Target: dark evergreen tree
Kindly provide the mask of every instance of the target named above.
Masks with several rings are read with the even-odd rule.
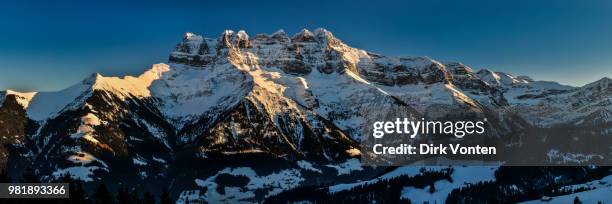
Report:
[[[80,203],[78,204],[90,203],[90,201],[88,197],[82,182],[80,181],[76,181],[75,185],[74,183],[75,190],[70,192],[71,194],[71,199],[72,201],[73,199],[73,203]],[[75,196],[73,198],[72,194],[73,195],[72,193],[74,193]]]
[[[4,170],[3,170],[1,171],[0,172],[0,183],[10,183],[11,181],[11,180],[8,175],[8,172]]]
[[[69,189],[70,203],[79,204],[88,203],[87,196],[82,184],[82,182],[72,179],[71,175],[67,173],[65,174],[64,174],[60,180],[61,182],[70,184],[69,185]]]
[[[146,204],[154,204],[155,202],[155,197],[149,192],[145,192],[143,195],[143,197],[142,202]]]
[[[7,172],[4,170],[3,169],[0,173],[0,183],[8,183],[12,182],[8,176],[8,172]],[[0,203],[5,204],[19,203],[17,201],[13,199],[3,198],[1,200],[0,198]]]
[[[574,199],[573,203],[576,204],[581,204],[582,203],[578,197],[576,196]]]
[[[161,194],[160,197],[160,204],[170,204],[172,203],[169,193],[167,189],[163,189]]]
[[[36,172],[33,168],[29,167],[23,172],[22,177],[19,181],[21,183],[39,183],[41,182]]]
[[[109,191],[105,184],[102,182],[101,182],[94,194],[92,198],[93,199],[93,203],[100,204],[106,204],[113,203],[113,196]]]
[[[139,195],[137,191],[135,189],[131,189],[133,190],[129,193],[129,196],[131,203],[137,204],[142,203],[142,200],[141,200]]]
[[[133,203],[131,199],[130,198],[130,194],[128,190],[128,189],[123,186],[119,188],[117,194],[117,200],[119,204],[128,204]]]
[[[421,189],[424,189],[436,182],[442,180],[451,181],[452,169],[443,169],[438,171],[422,171],[421,174],[415,176],[403,175],[396,177],[379,181],[375,183],[367,183],[362,185],[358,185],[350,189],[334,193],[329,193],[329,185],[321,186],[306,186],[298,187],[269,197],[262,203],[289,203],[297,201],[308,201],[312,203],[402,203],[412,203],[409,199],[401,198],[401,192],[404,186],[410,186]]]

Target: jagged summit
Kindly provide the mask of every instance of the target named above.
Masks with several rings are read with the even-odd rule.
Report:
[[[305,28],[294,34],[291,38],[296,38],[305,37],[305,38],[317,36],[332,36],[333,38],[333,33],[328,30],[324,28],[318,28],[313,32]],[[250,39],[248,33],[244,30],[240,30],[237,32],[229,29],[224,31],[216,38],[210,38],[213,39],[220,39],[224,36],[229,36],[236,35],[243,39]],[[206,38],[201,35],[192,32],[188,32],[184,34],[184,40],[189,41],[201,41]],[[271,34],[261,33],[254,35],[257,36],[265,36],[269,37],[282,36],[288,36],[284,29],[279,29]]]
[[[302,38],[309,38],[314,36],[314,34],[312,32],[305,28],[304,28],[297,33],[292,36],[293,39]]]
[[[495,105],[507,105],[506,98],[511,103],[525,104],[527,98],[547,96],[553,93],[561,93],[573,90],[573,87],[564,86],[554,82],[535,81],[527,76],[515,76],[506,73],[483,69],[476,72],[470,67],[460,62],[440,63],[428,57],[389,57],[354,48],[341,42],[329,31],[323,28],[317,28],[314,32],[304,29],[290,37],[281,29],[271,34],[258,34],[252,37],[242,30],[235,32],[227,29],[217,38],[207,38],[190,32],[186,33],[182,41],[170,55],[169,64],[157,64],[140,76],[110,77],[94,74],[75,86],[70,88],[61,103],[53,103],[54,108],[44,108],[43,114],[39,111],[30,111],[36,120],[43,120],[60,112],[70,101],[96,90],[111,92],[122,98],[157,98],[164,110],[164,114],[181,125],[198,116],[218,107],[214,103],[225,100],[230,107],[243,96],[233,96],[231,90],[245,95],[253,90],[252,86],[261,87],[274,93],[281,93],[303,106],[314,107],[315,85],[332,73],[337,81],[344,77],[348,80],[379,88],[382,94],[394,94],[408,103],[424,110],[430,102],[451,103],[457,102],[476,106],[480,103],[486,104],[493,100]],[[431,101],[418,101],[413,99],[414,95],[406,94],[395,90],[403,87],[422,86],[434,86],[438,84],[447,84],[440,87],[440,93],[431,93]],[[46,105],[40,105],[47,95],[54,95],[47,93],[31,98],[37,104],[29,109],[33,110]],[[585,87],[608,83],[611,79],[606,77]],[[16,94],[11,92],[2,95]],[[225,90],[218,89],[225,86]]]
[[[260,33],[255,35],[255,38],[280,39],[286,39],[292,40],[296,42],[307,42],[309,41],[314,42],[316,36],[321,39],[326,39],[335,38],[333,34],[328,30],[323,28],[319,28],[315,29],[314,33],[309,30],[304,28],[290,38],[288,36],[284,29],[280,29],[271,34]],[[207,38],[197,34],[190,32],[185,33],[184,38],[184,43],[189,42],[197,43],[201,43],[206,39],[207,42],[212,39],[216,39],[220,42],[226,38],[232,38],[232,36],[240,40],[254,40],[244,30],[240,30],[236,32],[232,30],[225,30],[216,38]]]
[[[605,95],[608,94],[612,94],[612,80],[608,77],[604,77],[594,82],[587,84],[582,87],[578,88],[587,94],[601,94]],[[612,99],[608,102],[612,104]]]
[[[585,87],[590,87],[599,86],[604,89],[610,86],[612,86],[612,79],[609,77],[604,77],[596,81],[590,83],[584,86]]]
[[[484,80],[488,83],[492,85],[499,86],[510,86],[518,84],[525,84],[530,83],[535,81],[529,77],[525,76],[515,76],[509,73],[492,71],[488,69],[485,68],[478,71],[477,74],[480,78]]]
[[[6,90],[4,93],[5,97],[9,95],[13,95],[16,97],[17,103],[21,105],[24,109],[28,107],[33,97],[39,93],[35,92],[19,92],[10,90]],[[2,102],[1,100],[0,101],[1,102]],[[0,104],[1,107],[1,103]]]
[[[523,75],[516,76],[516,79],[518,79],[528,83],[533,82],[535,82],[535,80],[528,76],[524,75]]]
[[[332,35],[333,37],[333,34],[328,30],[324,28],[316,28],[314,34],[317,35]]]
[[[193,33],[186,33],[182,41],[171,54],[168,64],[157,64],[139,76],[109,77],[93,74],[81,83],[56,93],[44,93],[24,97],[24,105],[32,119],[39,121],[54,117],[68,107],[77,108],[83,105],[82,100],[96,91],[111,93],[122,100],[141,99],[153,99],[163,115],[178,128],[193,122],[203,115],[232,107],[248,96],[257,103],[265,103],[272,98],[280,99],[285,98],[298,106],[317,109],[319,116],[339,118],[332,112],[320,110],[323,106],[338,103],[332,95],[328,99],[320,97],[329,93],[329,87],[338,86],[347,89],[369,92],[377,97],[393,96],[423,113],[431,104],[464,104],[471,107],[504,106],[515,104],[532,104],[547,103],[544,97],[556,97],[575,89],[552,82],[535,81],[527,76],[516,76],[483,68],[475,73],[472,68],[460,62],[440,63],[428,57],[388,57],[351,47],[336,39],[331,32],[323,28],[318,28],[313,33],[305,28],[290,38],[282,29],[270,34],[259,34],[252,38],[243,30],[236,32],[227,29],[217,38],[206,38]],[[610,78],[605,78],[584,87],[609,87]],[[283,108],[271,106],[267,110],[273,115]],[[423,89],[425,92],[405,93],[404,89]],[[358,124],[348,127],[342,123],[337,125],[357,130]],[[18,93],[8,92],[2,96]],[[352,100],[362,101],[359,97]]]
[[[96,72],[97,73],[93,73],[89,75],[89,76],[82,80],[82,83],[85,84],[90,85],[94,85],[98,80],[99,79],[103,77],[101,74]]]
[[[203,37],[199,35],[189,32],[185,33],[184,39],[190,41],[202,41]]]
[[[281,28],[281,29],[278,30],[271,34],[270,36],[281,35],[286,35],[286,34],[285,30]]]

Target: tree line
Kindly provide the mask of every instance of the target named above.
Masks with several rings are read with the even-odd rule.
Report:
[[[59,178],[52,180],[53,183],[69,183],[69,199],[0,199],[0,203],[7,204],[38,203],[55,204],[55,203],[68,204],[151,204],[169,204],[174,203],[171,198],[167,189],[162,190],[162,192],[156,199],[156,196],[149,192],[139,193],[135,188],[129,189],[124,186],[120,187],[115,193],[111,192],[102,180],[92,193],[87,192],[82,181],[74,179],[67,173]],[[41,179],[33,168],[27,168],[19,179],[15,181],[11,180],[7,172],[5,171],[0,171],[0,183],[11,183],[15,182],[20,183],[41,183]]]

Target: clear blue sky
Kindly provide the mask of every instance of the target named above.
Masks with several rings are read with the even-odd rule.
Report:
[[[0,2],[0,89],[33,90],[57,90],[78,82],[91,73],[99,72],[105,75],[139,74],[153,63],[166,62],[169,53],[187,31],[215,38],[225,29],[244,29],[250,34],[271,33],[281,27],[291,34],[302,28],[314,29],[318,27],[325,27],[346,43],[354,47],[393,56],[429,56],[440,61],[460,61],[474,68],[490,68],[495,70],[528,75],[540,80],[554,80],[573,85],[581,85],[612,74],[612,1],[606,0],[571,1],[557,0],[544,1],[532,0],[494,1],[487,0],[409,1],[272,1],[260,2],[235,0],[213,3],[198,1],[148,1],[134,2],[108,1],[96,3],[89,1],[30,2],[22,1],[15,3]]]

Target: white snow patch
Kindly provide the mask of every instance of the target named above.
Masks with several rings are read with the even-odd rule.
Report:
[[[27,110],[28,117],[34,120],[40,121],[55,117],[64,109],[69,107],[69,104],[76,102],[76,99],[87,94],[87,90],[92,86],[84,81],[75,85],[69,87],[65,89],[55,92],[40,92],[31,100],[30,105]]]
[[[241,203],[248,202],[255,197],[254,190],[263,189],[267,190],[266,197],[277,194],[283,191],[297,187],[305,179],[301,177],[300,171],[296,169],[286,169],[279,172],[263,176],[257,175],[255,171],[249,167],[239,167],[235,168],[226,168],[220,171],[215,175],[210,177],[205,180],[199,179],[194,180],[198,186],[207,188],[207,192],[198,198],[210,202],[220,202],[220,201],[232,203],[240,202]],[[225,193],[221,194],[216,191],[217,185],[215,182],[216,177],[221,174],[240,175],[249,178],[249,183],[243,187],[224,187]]]
[[[453,181],[452,183],[447,180],[439,180],[434,183],[436,192],[432,193],[429,192],[429,186],[423,189],[407,186],[402,191],[402,198],[410,199],[412,203],[444,203],[452,190],[483,181],[490,181],[495,179],[494,174],[495,170],[499,167],[475,166],[466,166],[462,167],[453,167],[454,170],[451,176]]]
[[[94,181],[92,177],[95,171],[100,169],[108,172],[108,169],[104,168],[101,168],[97,166],[74,166],[76,167],[71,167],[64,169],[58,169],[51,174],[56,178],[58,178],[68,173],[73,179],[77,179],[86,182]]]
[[[590,182],[583,184],[575,185],[566,187],[566,188],[575,189],[579,187],[587,187],[596,188],[591,190],[559,196],[554,197],[550,197],[550,201],[536,200],[521,202],[524,204],[549,203],[574,203],[574,199],[577,197],[583,203],[600,203],[598,202],[607,203],[612,202],[612,197],[609,195],[612,195],[612,176],[607,176],[600,180]]]
[[[164,164],[167,162],[164,160],[165,159],[155,157],[154,155],[152,158],[152,159],[157,162]]]
[[[331,167],[337,170],[338,171],[338,175],[342,175],[349,174],[353,171],[359,171],[363,170],[361,163],[358,158],[351,158],[353,159],[348,159],[348,160],[342,163],[333,165],[331,164],[326,165],[326,166]]]
[[[147,174],[146,172],[142,171],[138,173],[139,177],[142,179],[146,179],[148,175]]]
[[[95,161],[99,162],[106,168],[108,168],[108,165],[106,163],[92,155],[86,152],[77,152],[67,158],[66,159],[74,163],[84,165],[89,164]]]
[[[133,163],[138,166],[145,166],[149,164],[144,160],[145,159],[137,155],[134,159],[133,157]]]
[[[37,92],[25,92],[23,93],[10,90],[6,90],[5,94],[8,95],[12,95],[16,96],[16,100],[18,104],[19,104],[25,109],[27,109],[28,108],[31,101],[34,96],[37,95]]]
[[[574,153],[570,153],[562,152],[558,150],[554,149],[550,149],[547,153],[548,161],[551,162],[558,164],[580,164],[588,162],[591,160],[596,159],[604,159],[603,155],[592,154]]]
[[[309,162],[305,160],[302,160],[297,162],[298,166],[303,169],[308,170],[315,172],[322,173],[322,171],[321,170],[316,168]]]
[[[370,180],[353,183],[341,184],[334,185],[329,187],[330,193],[334,193],[342,191],[351,189],[355,187],[364,185],[373,184],[385,180],[398,177],[404,175],[412,177],[420,174],[421,170],[422,169],[426,171],[439,171],[447,167],[431,167],[409,166],[402,166],[377,178]]]

